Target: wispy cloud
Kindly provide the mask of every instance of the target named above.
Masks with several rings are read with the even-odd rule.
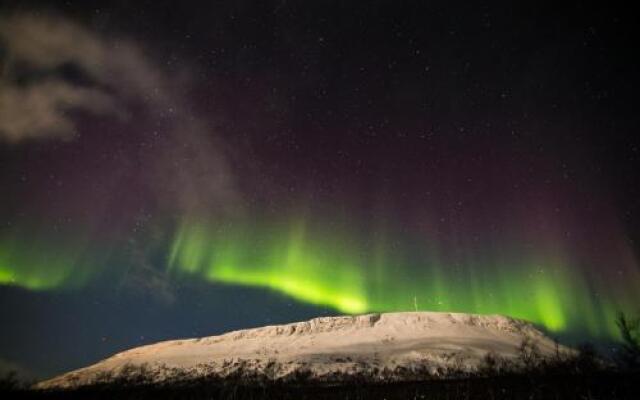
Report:
[[[150,182],[163,182],[156,187],[160,202],[172,203],[170,207],[185,211],[221,210],[235,207],[238,203],[231,172],[219,141],[211,132],[207,118],[191,113],[185,95],[188,91],[186,80],[176,79],[175,73],[170,76],[147,53],[144,46],[134,40],[117,36],[100,34],[63,16],[43,13],[35,14],[22,13],[0,18],[0,42],[4,47],[3,67],[0,79],[0,141],[17,144],[47,138],[71,140],[79,134],[75,117],[82,113],[125,120],[142,117],[161,122],[159,129],[164,137],[163,145],[155,147],[152,154],[145,157],[142,167]],[[183,72],[176,75],[187,76],[188,67],[182,66]],[[63,73],[65,68],[74,71],[71,75]]]

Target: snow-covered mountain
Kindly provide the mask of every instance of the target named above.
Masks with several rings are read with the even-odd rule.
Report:
[[[125,351],[88,367],[73,371],[39,384],[39,388],[71,387],[109,380],[143,365],[152,380],[185,379],[200,377],[270,380],[304,379],[328,382],[354,378],[369,380],[404,380],[419,377],[446,375],[450,370],[473,370],[482,364],[487,352],[508,359],[518,358],[520,345],[525,341],[535,345],[542,356],[554,356],[558,350],[568,352],[527,322],[498,315],[478,315],[455,313],[405,312],[317,318],[308,321],[236,331],[217,336],[162,342]]]

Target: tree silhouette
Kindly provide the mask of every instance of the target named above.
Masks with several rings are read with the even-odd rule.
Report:
[[[632,369],[638,369],[640,366],[640,319],[638,318],[631,320],[627,319],[624,313],[620,312],[617,318],[616,322],[620,332],[623,342],[621,353],[619,355],[619,360],[624,367]]]

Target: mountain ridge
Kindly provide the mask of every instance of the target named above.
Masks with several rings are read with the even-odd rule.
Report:
[[[551,357],[559,351],[571,351],[552,340],[530,323],[506,316],[432,312],[404,312],[315,318],[307,321],[245,329],[207,337],[165,341],[123,351],[92,365],[62,375],[38,384],[40,389],[82,386],[120,377],[136,368],[144,369],[154,382],[205,377],[224,379],[231,377],[248,380],[288,380],[303,377],[308,380],[323,382],[351,379],[380,380],[406,380],[421,376],[445,376],[448,370],[476,370],[488,353],[506,359],[517,359],[522,342],[532,343],[542,357]]]

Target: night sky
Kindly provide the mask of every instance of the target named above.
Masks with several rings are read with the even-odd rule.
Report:
[[[499,313],[530,320],[552,335],[570,341],[610,341],[616,338],[615,315],[620,311],[635,313],[640,305],[640,141],[639,84],[635,14],[624,8],[570,1],[546,6],[543,2],[361,1],[121,1],[0,2],[0,367],[42,377],[87,364],[127,348],[167,339],[210,335],[236,329],[337,314],[412,310]]]

